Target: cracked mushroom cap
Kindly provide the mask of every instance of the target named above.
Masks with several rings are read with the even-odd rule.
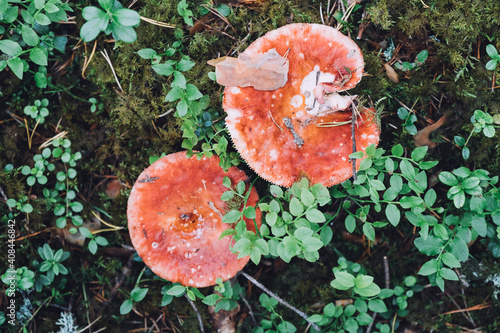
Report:
[[[321,183],[326,186],[337,184],[352,176],[352,169],[348,155],[352,153],[351,116],[351,108],[346,112],[335,112],[317,101],[317,97],[343,98],[350,103],[351,96],[334,95],[352,88],[359,82],[362,76],[364,63],[360,49],[352,40],[331,27],[317,24],[290,24],[268,33],[251,44],[244,53],[250,55],[266,52],[273,48],[282,56],[286,56],[289,62],[288,80],[283,87],[270,91],[260,91],[250,87],[238,87],[234,86],[225,88],[223,106],[227,113],[226,123],[236,148],[252,169],[263,178],[278,185],[289,187],[294,183],[301,171],[309,175],[313,183]],[[368,145],[379,143],[379,128],[373,110],[361,109],[356,120],[355,135],[357,150],[365,150]],[[343,105],[341,100],[334,105]],[[337,125],[326,127],[327,123]]]
[[[226,203],[219,198],[227,189],[221,183],[225,176],[229,177],[234,185],[247,178],[246,173],[232,166],[227,173],[219,166],[219,158],[215,156],[198,160],[195,156],[188,159],[185,152],[179,152],[160,159],[143,171],[136,182],[129,197],[127,214],[129,231],[133,245],[144,262],[157,275],[172,282],[178,282],[185,286],[204,287],[216,284],[215,280],[220,277],[224,280],[230,279],[248,263],[249,256],[240,259],[228,249],[232,239],[228,237],[219,240],[221,233],[231,226],[222,222],[222,216],[226,210]],[[255,206],[258,200],[257,192],[253,187],[246,205]],[[255,231],[254,222],[246,219],[248,230]],[[260,226],[261,212],[257,210],[256,223]]]

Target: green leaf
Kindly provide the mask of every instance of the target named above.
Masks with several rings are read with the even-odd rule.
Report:
[[[36,8],[37,9],[39,10],[43,8],[45,4],[45,0],[34,0],[34,4]]]
[[[489,125],[484,127],[483,132],[486,137],[491,138],[495,135],[495,128],[493,126]]]
[[[246,218],[251,219],[255,219],[256,217],[256,212],[254,207],[250,206],[249,206],[245,208],[243,212]]]
[[[312,237],[310,237],[306,239],[301,243],[305,246],[305,251],[310,252],[312,252],[317,251],[323,247],[323,243],[320,239]]]
[[[487,232],[487,224],[485,218],[482,216],[474,216],[471,221],[472,228],[482,237],[485,237]]]
[[[449,267],[453,268],[457,268],[461,267],[459,260],[456,257],[456,256],[449,252],[445,252],[441,257],[443,263]]]
[[[407,178],[411,180],[413,180],[415,177],[415,171],[413,165],[407,159],[403,159],[400,164],[400,168],[403,175]]]
[[[459,184],[458,179],[452,173],[445,171],[444,171],[439,174],[439,180],[443,183],[449,186],[455,186]]]
[[[312,206],[315,202],[315,198],[313,194],[308,190],[306,189],[302,189],[301,194],[301,200],[303,204],[307,207],[308,207]]]
[[[298,216],[302,214],[304,210],[303,207],[302,203],[295,197],[293,197],[290,202],[289,207],[290,213],[294,216]]]
[[[197,87],[192,84],[187,84],[186,91],[186,96],[188,100],[197,100],[203,97],[203,94],[199,91]]]
[[[363,274],[360,274],[356,276],[355,281],[355,286],[358,288],[362,289],[367,287],[372,283],[373,283],[374,278],[372,276],[368,276]]]
[[[401,207],[405,209],[409,209],[412,208],[417,207],[423,203],[423,200],[420,198],[416,196],[410,196],[406,197],[402,197],[400,200]]]
[[[216,294],[211,294],[203,299],[202,302],[207,305],[212,306],[216,304],[218,300],[222,299],[220,298],[222,297]]]
[[[237,210],[231,210],[223,216],[222,221],[224,223],[234,223],[240,220],[241,216],[241,212]]]
[[[7,60],[7,64],[8,66],[18,78],[22,80],[24,68],[22,60],[18,57],[16,57]]]
[[[126,26],[135,26],[139,25],[140,21],[140,16],[136,11],[129,9],[122,8],[113,12],[113,16],[119,24]]]
[[[84,8],[83,7],[82,14],[83,18],[88,21],[90,21],[97,18],[100,18],[102,14],[107,14],[101,9],[94,6],[88,6]]]
[[[186,287],[185,287],[181,285],[174,285],[168,289],[166,293],[167,294],[175,297],[179,297],[183,295],[186,291]]]
[[[49,25],[50,25],[51,21],[46,15],[40,12],[36,14],[35,13],[34,18],[37,24],[44,26]]]
[[[372,241],[375,241],[375,231],[373,225],[370,223],[364,223],[363,228],[363,233],[366,237]]]
[[[139,302],[143,300],[145,297],[148,291],[148,288],[134,288],[131,292],[130,296],[135,302]]]
[[[433,274],[437,272],[439,267],[438,265],[438,261],[436,259],[432,259],[428,261],[421,267],[421,268],[418,273],[420,275],[427,276]]]
[[[427,152],[428,148],[428,146],[424,146],[416,148],[412,151],[411,156],[412,159],[417,162],[423,159],[425,156]]]
[[[133,27],[117,24],[113,26],[113,35],[117,40],[121,40],[127,43],[131,43],[137,40],[137,35]]]
[[[308,211],[307,210],[305,217],[311,222],[318,223],[322,223],[326,221],[324,214],[317,209],[312,209]]]
[[[92,238],[93,236],[90,230],[85,227],[79,227],[79,231],[83,237],[84,236],[86,238]]]
[[[345,224],[346,230],[350,233],[351,233],[355,230],[356,226],[356,221],[354,216],[350,215],[348,215],[345,220]]]
[[[157,52],[153,49],[149,48],[145,48],[138,51],[137,53],[141,58],[146,59],[153,59],[156,55],[157,57]]]
[[[462,183],[462,187],[465,189],[472,189],[479,185],[480,181],[478,178],[474,177],[469,177],[471,178],[465,179]]]
[[[39,42],[39,37],[34,30],[30,27],[26,25],[23,25],[21,29],[22,37],[28,46],[37,46]]]
[[[48,62],[47,61],[47,56],[44,50],[40,47],[37,47],[32,49],[29,56],[30,58],[35,64],[43,66],[47,66]]]
[[[239,253],[239,258],[249,255],[249,253],[252,247],[252,243],[249,239],[245,238],[241,238],[241,239],[237,241],[233,247],[233,249],[234,251]]]
[[[172,102],[177,100],[180,98],[181,98],[183,90],[182,89],[178,87],[173,87],[167,94],[165,100],[167,102]]]
[[[441,268],[440,273],[439,275],[444,279],[448,280],[457,281],[459,280],[457,275],[453,270],[446,268],[442,267],[444,268]]]
[[[486,47],[486,51],[488,55],[492,58],[494,58],[498,57],[498,52],[494,45],[490,44],[489,43]]]
[[[339,271],[338,272],[334,272],[335,278],[334,282],[335,281],[343,287],[346,289],[340,289],[342,290],[346,290],[355,286],[355,277],[351,274],[347,272]]]
[[[465,201],[465,195],[464,191],[460,189],[458,193],[456,193],[453,197],[454,204],[456,208],[460,208],[464,205]]]
[[[392,146],[391,153],[394,155],[398,157],[401,157],[403,155],[404,151],[404,150],[401,144],[399,144],[393,147]]]
[[[444,241],[434,236],[430,235],[425,240],[421,237],[415,239],[414,243],[418,250],[423,253],[428,255],[429,256],[433,256],[439,254],[440,251],[443,246]]]
[[[80,30],[80,36],[84,42],[89,42],[95,39],[97,36],[101,31],[99,27],[100,19],[96,18],[89,21],[84,24],[83,25]]]
[[[194,68],[195,63],[190,60],[186,59],[182,59],[184,60],[179,61],[177,65],[177,69],[182,72],[190,70],[193,66]]]
[[[156,64],[152,65],[152,69],[158,74],[160,75],[169,76],[173,74],[174,73],[174,69],[172,65],[165,63],[161,64]],[[167,95],[166,101],[173,101],[174,101],[181,97],[180,92],[181,91],[180,87],[175,87],[174,85],[173,89],[169,91],[169,95],[174,89],[178,89],[175,91],[177,95],[178,94],[175,99],[170,100],[173,97],[169,97],[167,93]],[[167,100],[168,97],[170,99],[169,100]]]
[[[97,252],[98,248],[97,242],[93,239],[89,241],[88,248],[91,253],[94,254]]]
[[[333,233],[332,229],[328,226],[326,226],[322,228],[320,234],[320,238],[323,243],[325,246],[329,244],[331,241],[333,237]]]
[[[354,287],[354,292],[358,293],[360,296],[367,297],[371,297],[375,296],[379,294],[381,290],[380,289],[374,282],[367,287],[364,288],[360,288]]]
[[[14,56],[22,52],[22,49],[20,45],[16,42],[7,39],[5,40],[0,40],[0,50],[6,54],[10,56]]]
[[[440,162],[436,161],[424,161],[419,163],[419,168],[423,170],[428,170],[432,168],[438,164]]]
[[[429,189],[426,193],[424,197],[424,201],[427,207],[432,207],[435,202],[437,198],[437,196],[434,190],[435,189]]]
[[[130,300],[126,300],[121,304],[120,309],[120,313],[121,315],[125,315],[129,313],[132,310],[133,306],[133,302]]]
[[[388,310],[383,300],[379,299],[373,299],[368,301],[368,308],[372,311],[378,313],[384,313],[388,311]]]
[[[385,211],[387,218],[389,221],[393,226],[397,226],[399,224],[401,215],[400,212],[400,211],[397,206],[391,203],[390,202],[387,206]]]

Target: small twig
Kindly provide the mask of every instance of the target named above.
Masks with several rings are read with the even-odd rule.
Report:
[[[270,110],[269,109],[269,114],[271,118],[271,119],[276,126],[282,131],[283,131],[283,127],[282,129],[279,125],[274,119]]]
[[[8,199],[1,186],[0,187],[0,194],[5,201],[6,203],[8,200]],[[13,208],[9,207],[9,211],[12,211],[12,209]]]
[[[196,306],[192,300],[187,296],[187,293],[183,295],[185,296],[185,297],[188,301],[191,306],[195,312],[197,316],[199,322],[200,328],[200,332],[204,333],[204,329],[202,319],[200,314]]]
[[[295,312],[309,323],[312,327],[318,331],[320,331],[320,328],[315,323],[311,322],[306,314],[293,306],[272,292],[259,282],[251,276],[243,271],[239,272],[246,278],[270,296],[277,300],[280,303]]]
[[[170,109],[164,113],[160,115],[156,116],[156,118],[160,118],[166,116],[174,111],[173,107],[172,109]]]
[[[13,114],[8,110],[5,111],[17,122],[21,125],[24,125],[24,123],[19,120],[24,118],[21,118]]]
[[[389,265],[387,256],[384,256],[383,259],[384,263],[385,281],[385,288],[388,289],[390,288],[390,276]]]
[[[247,307],[249,312],[249,314],[254,324],[257,324],[257,322],[256,320],[253,312],[251,306],[246,298],[245,298],[243,293],[241,292],[240,291],[240,296],[243,301]]]
[[[375,311],[372,315],[372,320],[368,326],[366,330],[366,333],[370,333],[373,326],[375,322],[375,319],[377,314]]]
[[[115,71],[111,61],[108,55],[106,50],[102,51],[100,51],[100,52],[106,60],[108,63],[111,69],[115,79],[122,93],[124,92],[123,88],[122,88],[118,79]]]

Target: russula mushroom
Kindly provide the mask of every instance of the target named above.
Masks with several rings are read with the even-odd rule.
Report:
[[[232,166],[226,174],[219,165],[219,158],[215,156],[199,160],[195,157],[186,158],[186,152],[181,152],[162,157],[141,173],[130,194],[127,213],[129,230],[132,242],[138,253],[148,267],[157,275],[172,282],[178,282],[185,286],[204,287],[216,284],[216,279],[220,277],[224,280],[231,278],[247,264],[249,256],[239,259],[230,250],[231,237],[219,238],[222,232],[231,226],[222,222],[222,216],[225,212],[226,204],[220,198],[223,192],[229,190],[222,185],[223,177],[228,176],[234,184],[247,179],[246,173]],[[258,200],[257,192],[253,187],[246,204],[255,206]],[[255,231],[254,221],[246,220],[248,230]],[[261,214],[258,209],[256,221],[260,227]]]
[[[261,91],[251,87],[229,86],[225,88],[223,106],[227,113],[226,123],[237,150],[250,166],[263,178],[273,183],[289,187],[294,183],[301,171],[310,176],[312,182],[330,186],[341,182],[352,176],[352,168],[348,155],[353,152],[351,125],[352,112],[350,107],[355,96],[344,95],[340,93],[352,88],[361,80],[364,63],[360,49],[353,41],[332,27],[315,24],[290,24],[268,33],[251,44],[243,53],[248,58],[274,49],[280,55],[286,55],[288,62],[288,80],[284,86],[270,91]],[[358,150],[363,150],[371,144],[377,144],[379,139],[379,129],[374,111],[360,108],[357,116],[355,128],[355,139]],[[348,112],[339,112],[347,108]],[[356,160],[359,167],[360,160]]]

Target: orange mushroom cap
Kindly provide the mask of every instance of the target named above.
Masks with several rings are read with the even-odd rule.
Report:
[[[313,183],[320,183],[326,186],[337,184],[352,176],[352,168],[348,155],[352,153],[351,112],[324,112],[325,105],[319,105],[326,93],[337,93],[354,87],[361,80],[364,64],[360,49],[352,40],[331,27],[317,24],[290,24],[268,33],[251,44],[243,53],[251,55],[274,49],[282,56],[286,55],[289,62],[288,82],[282,87],[272,91],[260,91],[250,87],[238,87],[234,86],[225,88],[223,106],[227,113],[226,123],[236,148],[251,168],[263,178],[273,183],[288,187],[292,185],[301,171],[309,175]],[[361,109],[356,121],[355,135],[357,150],[365,150],[368,145],[378,143],[380,133],[374,110]],[[346,124],[340,126],[324,127],[326,123]],[[334,101],[334,105],[342,105],[342,101]]]
[[[195,157],[188,159],[185,152],[179,152],[160,159],[143,171],[136,182],[129,197],[127,214],[129,231],[133,245],[145,263],[157,275],[172,282],[178,282],[185,286],[204,287],[216,284],[215,280],[220,277],[224,280],[230,279],[248,263],[249,256],[237,260],[237,255],[232,253],[229,248],[232,238],[228,237],[219,239],[222,232],[231,226],[222,222],[222,216],[225,212],[226,204],[219,198],[227,189],[222,185],[223,177],[228,176],[234,184],[247,179],[246,173],[232,166],[226,174],[219,165],[219,158],[215,156],[199,160]],[[255,206],[258,200],[257,192],[253,187],[246,205]],[[255,231],[254,221],[246,220],[248,230]],[[261,211],[257,210],[256,222],[260,227]]]

